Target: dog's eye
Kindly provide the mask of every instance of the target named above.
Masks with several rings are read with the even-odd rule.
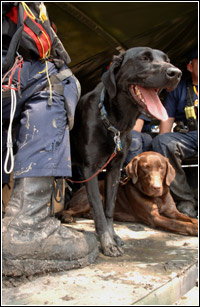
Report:
[[[170,58],[169,60],[168,56],[165,56],[164,59],[165,62],[170,63]]]
[[[153,59],[152,60],[152,56],[151,52],[147,52],[149,51],[146,52],[142,54],[141,53],[141,58],[139,58],[143,61],[147,62],[151,62]]]
[[[146,162],[144,165],[143,163],[143,169],[147,170],[148,168],[149,170],[149,166]]]
[[[148,56],[144,55],[141,57],[142,62],[143,61],[150,61],[150,58]]]

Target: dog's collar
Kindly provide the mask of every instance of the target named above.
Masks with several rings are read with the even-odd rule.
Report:
[[[116,145],[115,150],[116,151],[120,151],[122,150],[122,146],[120,136],[120,131],[113,126],[108,119],[107,114],[107,112],[103,103],[104,103],[104,101],[106,90],[104,86],[101,92],[99,105],[98,105],[100,112],[101,118],[104,124],[108,130],[113,132],[114,134],[114,141]]]
[[[125,185],[129,182],[131,178],[128,176],[126,177],[121,180],[120,179],[120,183],[121,185]]]

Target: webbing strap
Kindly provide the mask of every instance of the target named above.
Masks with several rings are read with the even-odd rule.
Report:
[[[54,181],[53,187],[51,200],[50,205],[50,215],[53,216],[54,216],[55,208],[55,200],[58,203],[62,203],[64,202],[63,187],[63,179],[59,179],[55,178]],[[59,200],[58,198],[58,193],[60,198]]]
[[[5,58],[3,63],[2,64],[2,74],[4,74],[10,69],[14,62],[16,54],[18,50],[20,43],[22,35],[23,27],[24,29],[23,21],[24,11],[22,6],[20,2],[18,8],[18,14],[17,29],[12,38],[10,44]]]
[[[198,129],[198,120],[195,113],[195,106],[194,108],[195,97],[192,82],[188,82],[187,85],[186,103],[185,107],[185,111],[187,123],[187,125],[189,129],[189,131],[193,131]]]
[[[193,86],[191,82],[188,82],[187,85],[187,89],[186,102],[186,106],[193,106],[194,104],[195,99],[194,96]]]
[[[60,84],[57,84],[69,77],[74,75],[70,69],[66,69],[56,74],[51,75],[50,77],[50,81],[52,86],[52,90],[56,91],[59,94],[63,95],[64,89],[64,85]],[[48,86],[43,89],[44,90],[49,90],[49,86]]]
[[[42,32],[40,28],[28,17],[30,16],[27,16],[24,22],[26,26],[27,26],[33,31],[36,36],[40,36]]]
[[[72,72],[69,68],[68,68],[56,74],[53,74],[50,78],[50,79],[52,86],[52,90],[56,91],[58,94],[63,95],[64,93],[64,85],[60,84],[57,84],[69,77],[73,77],[74,76]],[[49,90],[49,86],[48,86],[43,89],[45,90]],[[77,80],[75,77],[75,81]]]
[[[69,77],[73,75],[72,71],[68,68],[64,70],[63,70],[60,72],[51,76],[50,79],[52,84],[56,84],[59,83]]]

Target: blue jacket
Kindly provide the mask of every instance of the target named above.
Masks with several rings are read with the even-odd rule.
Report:
[[[182,80],[174,91],[170,92],[169,93],[167,97],[164,105],[167,111],[169,117],[175,117],[175,121],[184,121],[182,122],[186,123],[186,118],[184,108],[185,108],[187,93],[187,82],[184,80]],[[197,99],[196,93],[195,95],[196,99]]]

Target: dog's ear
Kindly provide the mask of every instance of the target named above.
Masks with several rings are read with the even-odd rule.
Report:
[[[138,161],[139,161],[138,157],[136,157],[132,159],[126,167],[125,169],[126,173],[128,176],[129,177],[132,179],[133,184],[135,184],[137,182],[138,178]]]
[[[112,63],[107,71],[103,74],[101,79],[111,99],[112,99],[116,96],[117,92],[117,88],[116,81],[115,77],[117,68],[119,68],[121,65],[124,57],[124,53],[121,53],[121,54],[117,56],[113,56],[113,58]]]
[[[169,187],[171,183],[174,179],[175,177],[175,173],[176,174],[174,169],[168,159],[166,158],[167,169],[166,174],[165,180],[166,182],[167,187],[168,185]]]

